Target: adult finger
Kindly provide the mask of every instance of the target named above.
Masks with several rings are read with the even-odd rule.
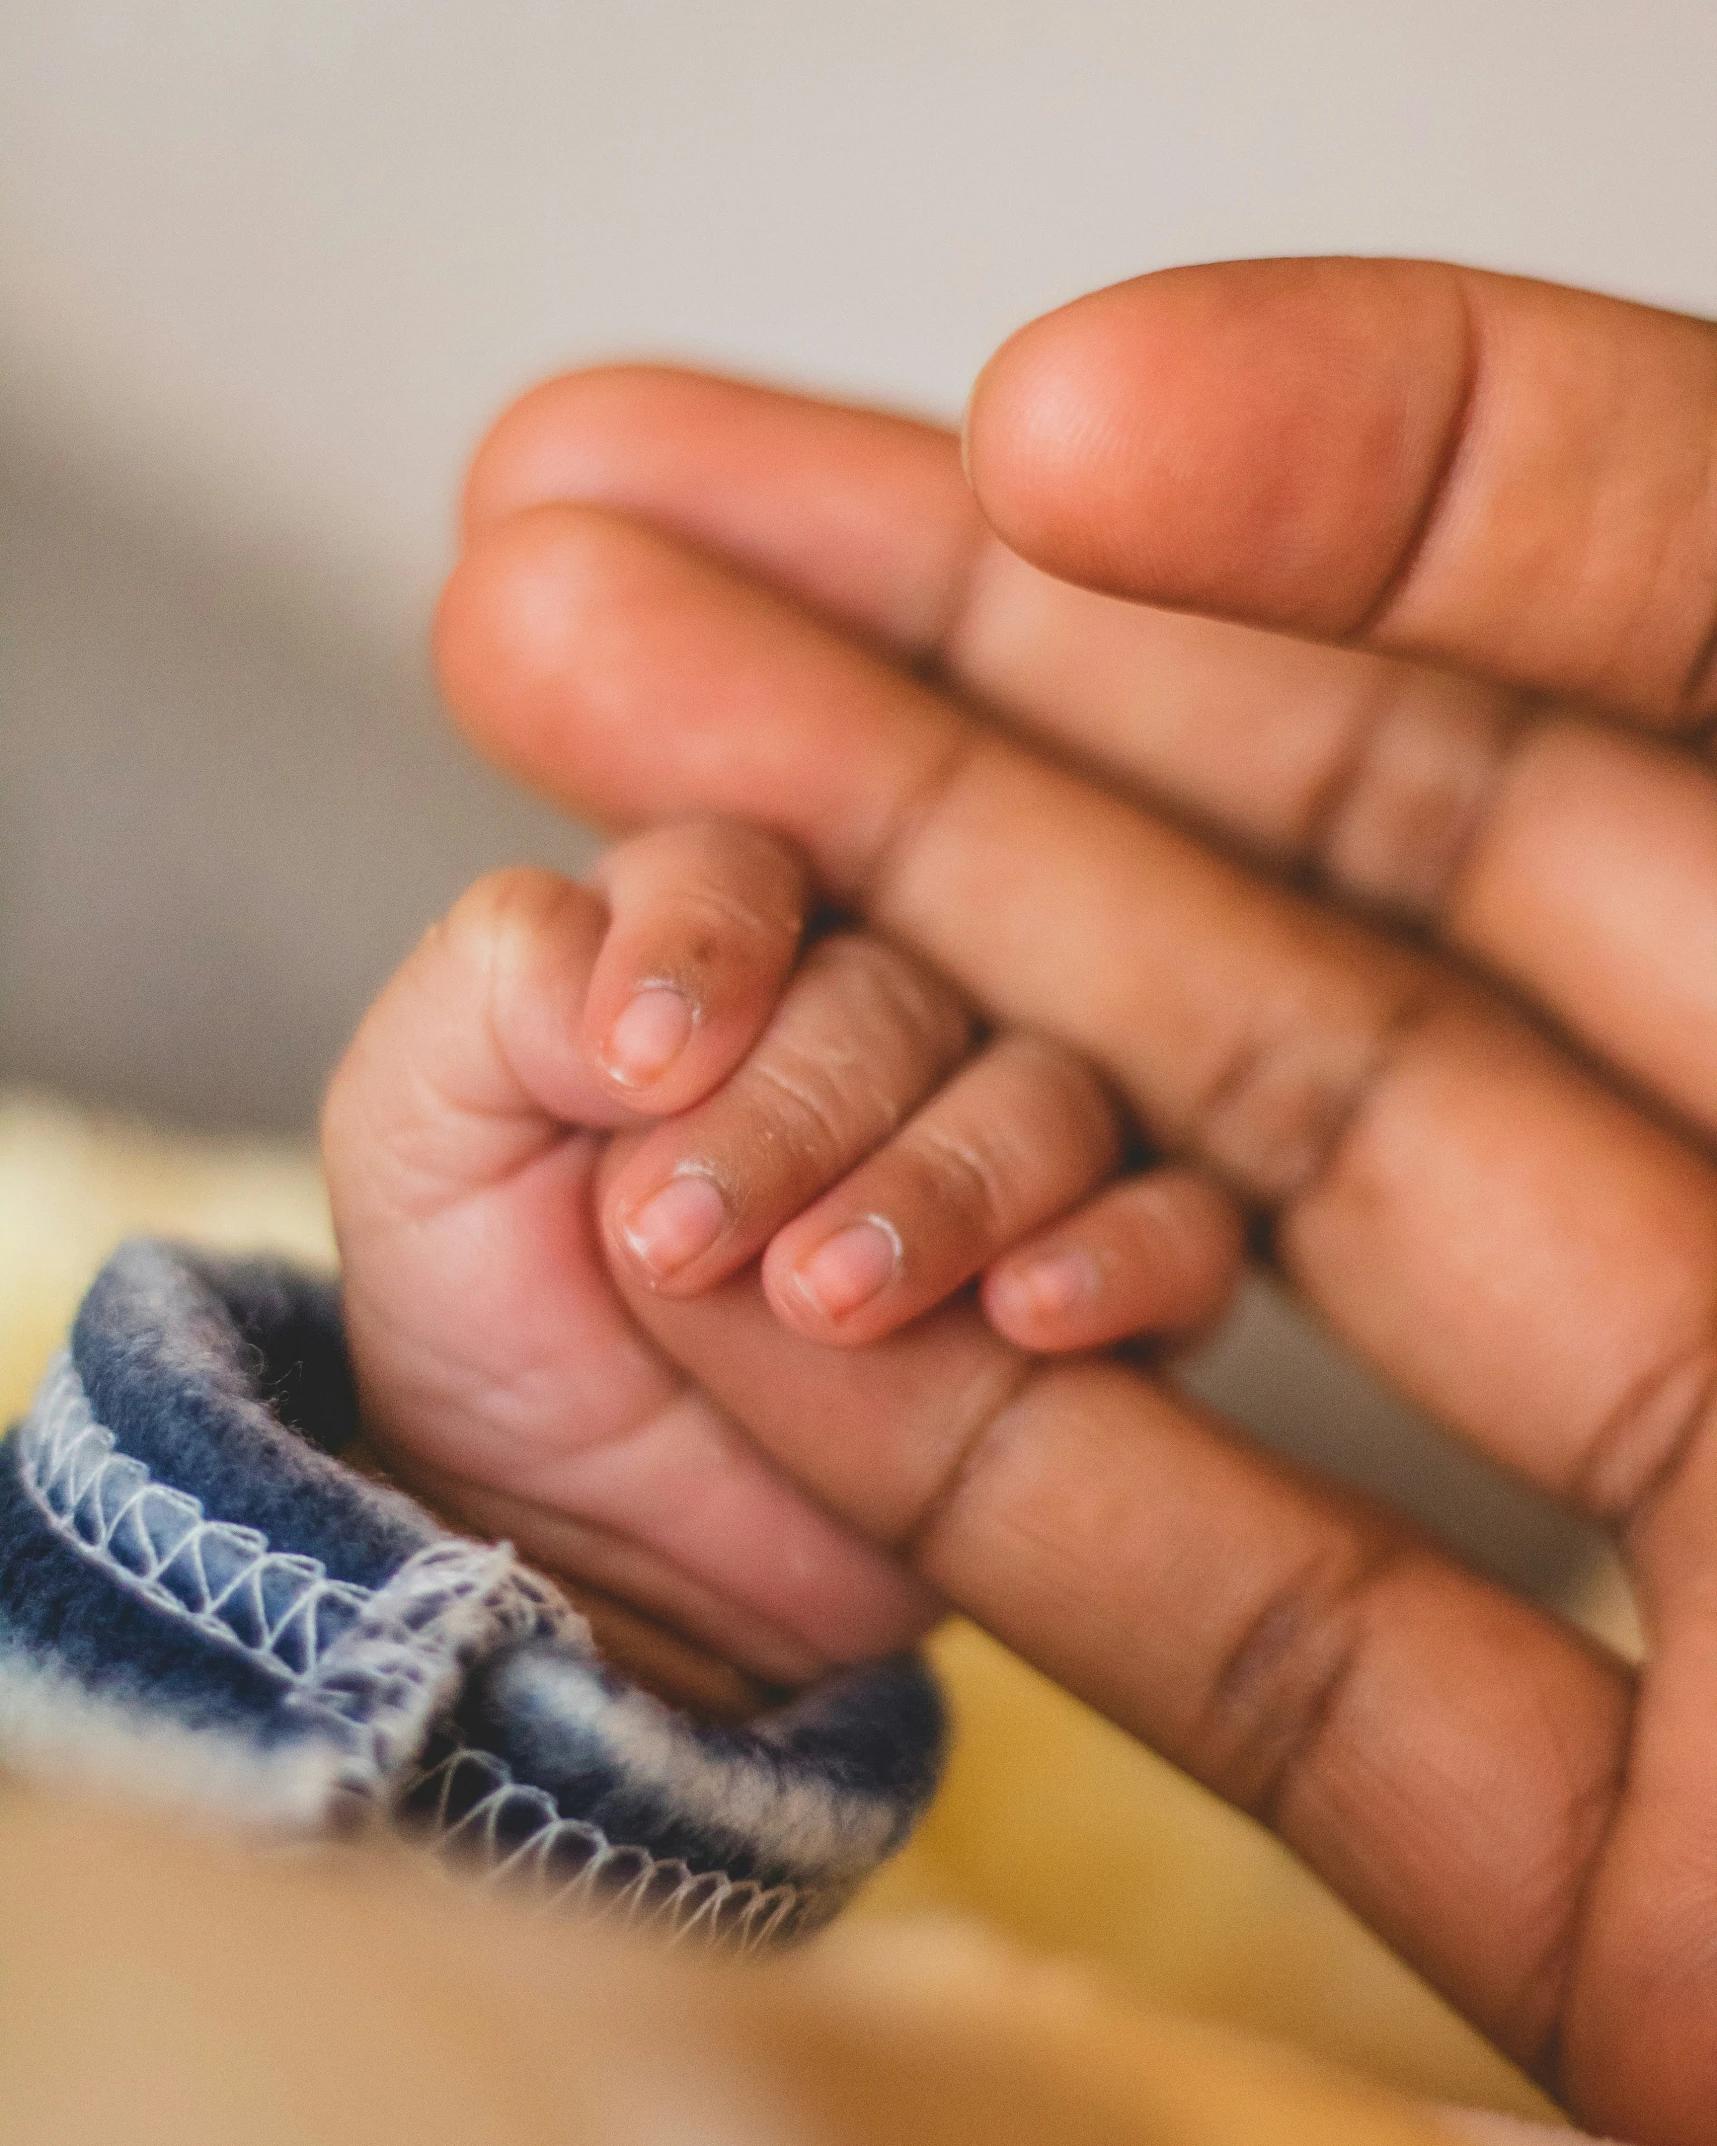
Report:
[[[1055,582],[996,547],[975,569],[946,647],[957,675],[994,705],[1105,776],[1161,796],[1338,894],[1410,916],[1524,991],[1595,1053],[1708,1130],[1717,1130],[1717,990],[1717,780],[1704,760],[1616,725],[1448,672],[1131,605]]]
[[[971,401],[967,453],[978,498],[1008,544],[1060,576],[1126,595],[1319,636],[1414,652],[1531,688],[1594,700],[1670,727],[1717,711],[1717,332],[1707,323],[1554,286],[1416,261],[1274,261],[1166,271],[1086,297],[1020,331],[986,366]]]
[[[1294,1276],[1334,1322],[1424,1404],[1558,1492],[1619,1521],[1662,1479],[1701,1430],[1717,1349],[1717,1173],[1441,965],[1253,876],[1162,822],[1028,756],[848,638],[663,538],[590,510],[542,509],[501,524],[467,554],[442,606],[443,671],[454,706],[492,752],[571,804],[624,822],[695,810],[747,811],[808,847],[823,879],[971,991],[997,1020],[1052,1033],[1109,1073],[1158,1145],[1194,1152],[1279,1215],[1278,1244]],[[1506,1318],[1495,1305],[1496,1276],[1510,1276]]]
[[[467,485],[466,540],[477,544],[502,520],[536,507],[576,503],[605,506],[687,539],[913,663],[933,661],[993,708],[1278,855],[1301,855],[1320,802],[1361,735],[1384,713],[1432,716],[1471,697],[1494,704],[1496,691],[1378,657],[1102,597],[1041,572],[1006,549],[984,523],[963,474],[953,433],[909,419],[655,365],[596,368],[547,381],[506,410],[477,451]],[[1386,876],[1380,893],[1412,899],[1390,870],[1398,844],[1347,842],[1356,871]]]
[[[948,1307],[860,1353],[828,1352],[780,1327],[749,1275],[701,1298],[670,1300],[631,1290],[631,1303],[662,1345],[731,1409],[760,1444],[842,1516],[911,1557],[930,1583],[1034,1662],[1227,1797],[1265,1820],[1523,2064],[1542,2058],[1563,2010],[1580,1894],[1613,1802],[1631,1701],[1627,1672],[1549,1619],[1451,1563],[1388,1513],[1286,1468],[1154,1383],[1110,1365],[1031,1365],[987,1332],[970,1307]]]
[[[661,368],[625,367],[563,377],[535,390],[501,418],[474,462],[467,512],[474,536],[521,508],[574,497],[620,507],[704,545],[913,660],[934,657],[963,688],[1031,733],[1343,893],[1426,921],[1539,1000],[1590,1047],[1706,1127],[1717,1123],[1708,1070],[1717,1047],[1708,918],[1717,915],[1717,784],[1687,761],[1588,721],[1538,708],[1514,689],[1372,652],[1322,646],[1226,621],[1183,615],[1078,589],[1027,564],[981,528],[949,435],[907,420]]]
[[[658,1127],[632,1154],[610,1190],[602,1212],[611,1253],[659,1288],[681,1291],[705,1288],[757,1255],[778,1229],[879,1145],[964,1056],[972,1024],[965,1002],[915,958],[871,936],[839,932],[813,946],[757,1044],[731,1078],[702,1105]]]
[[[1215,1327],[1231,1303],[1243,1264],[1245,1235],[1233,1203],[1205,1175],[1181,1166],[1169,1166],[1122,1179],[1104,1188],[1071,1214],[993,1263],[985,1274],[980,1301],[995,1331],[1022,1348],[1055,1353],[1098,1348],[1139,1336],[1191,1339]]]
[[[620,1098],[641,1110],[666,1114],[696,1104],[733,1070],[764,1028],[798,955],[809,890],[804,862],[793,849],[761,830],[735,822],[705,821],[651,829],[607,851],[590,877],[609,905],[609,926],[585,998],[581,1029],[585,1055],[613,1084]]]
[[[509,407],[475,455],[465,490],[463,524],[467,542],[513,514],[542,505],[580,500],[628,511],[721,552],[866,634],[912,653],[933,651],[984,525],[960,468],[956,442],[945,429],[909,419],[661,365],[596,367],[547,381]]]
[[[865,1162],[776,1234],[763,1256],[763,1286],[779,1316],[810,1338],[852,1346],[896,1329],[967,1283],[1004,1250],[1085,1195],[1115,1169],[1123,1152],[1121,1115],[1103,1083],[1082,1059],[1044,1038],[1009,1032],[961,1069]]]

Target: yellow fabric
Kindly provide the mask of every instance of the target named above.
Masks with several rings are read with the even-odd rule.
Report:
[[[951,1688],[960,1732],[947,1786],[916,1842],[869,1890],[858,1912],[873,1919],[933,1908],[973,1918],[1037,1951],[1095,1963],[1132,1993],[1284,2040],[1425,2096],[1542,2116],[1554,2114],[1529,2085],[1444,2007],[1274,1842],[967,1626],[949,1626],[934,1647]],[[0,1423],[18,1415],[92,1271],[118,1238],[142,1229],[329,1259],[332,1239],[312,1156],[288,1147],[170,1138],[135,1126],[92,1119],[46,1099],[0,1095]]]
[[[0,2137],[41,2146],[230,2146],[651,2146],[692,2138],[707,2146],[1313,2146],[1454,2146],[1432,2114],[1298,2052],[1139,2007],[1087,1968],[1031,1959],[965,1925],[844,1924],[810,1951],[747,1966],[623,1943],[612,1931],[544,1919],[474,1889],[439,1888],[385,1858],[265,1859],[48,1798],[0,1793]]]

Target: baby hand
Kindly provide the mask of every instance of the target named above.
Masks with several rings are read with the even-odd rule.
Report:
[[[389,1471],[476,1532],[509,1538],[542,1567],[630,1606],[756,1677],[785,1684],[910,1641],[937,1610],[921,1582],[799,1492],[633,1325],[608,1278],[614,1260],[667,1294],[701,1293],[759,1256],[777,1316],[822,1341],[865,1342],[893,1330],[981,1273],[990,1319],[1021,1346],[1082,1348],[1143,1330],[1189,1332],[1220,1312],[1239,1264],[1239,1225],[1218,1193],[1180,1169],[1116,1180],[1126,1129],[1099,1078],[1063,1047],[1019,1033],[979,1042],[963,1000],[916,959],[871,935],[842,930],[803,946],[808,884],[799,858],[775,838],[724,822],[658,830],[612,849],[587,887],[538,870],[502,873],[475,886],[411,956],[369,1012],[327,1098],[323,1145],[344,1266],[348,1326],[371,1442]]]

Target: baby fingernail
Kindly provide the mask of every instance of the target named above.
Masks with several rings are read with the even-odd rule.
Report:
[[[902,1248],[895,1230],[879,1218],[869,1218],[838,1231],[799,1265],[795,1277],[799,1287],[825,1317],[837,1321],[873,1298],[898,1271]]]
[[[1069,1250],[1050,1254],[1006,1271],[993,1285],[1011,1309],[1040,1319],[1061,1316],[1096,1293],[1100,1279],[1095,1261],[1083,1250]]]
[[[707,1177],[692,1171],[672,1178],[622,1223],[623,1236],[640,1261],[656,1276],[666,1278],[705,1252],[719,1237],[728,1217],[721,1193]]]
[[[602,1054],[603,1069],[624,1086],[642,1086],[659,1077],[681,1052],[693,1028],[693,1010],[683,994],[672,986],[650,985],[638,991],[613,1023]]]

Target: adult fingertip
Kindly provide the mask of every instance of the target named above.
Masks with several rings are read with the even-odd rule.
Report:
[[[620,517],[595,508],[549,504],[513,515],[484,531],[455,564],[438,604],[433,631],[434,656],[443,694],[456,721],[484,755],[539,790],[576,796],[581,808],[605,824],[641,819],[647,808],[677,810],[659,796],[661,757],[635,719],[632,689],[635,652],[648,633],[662,639],[660,544]]]
[[[969,412],[969,468],[981,508],[1010,547],[1063,579],[1157,603],[1339,637],[1365,618],[1415,534],[1466,396],[1471,339],[1457,272],[1435,263],[1283,259],[1162,270],[1077,300],[1016,332],[981,373]]]
[[[614,360],[552,377],[525,391],[496,418],[472,459],[461,497],[460,527],[466,543],[497,522],[525,509],[558,501],[624,501],[628,485],[664,430],[673,427],[679,405],[696,396],[702,385],[698,377],[671,366],[636,360]]]

